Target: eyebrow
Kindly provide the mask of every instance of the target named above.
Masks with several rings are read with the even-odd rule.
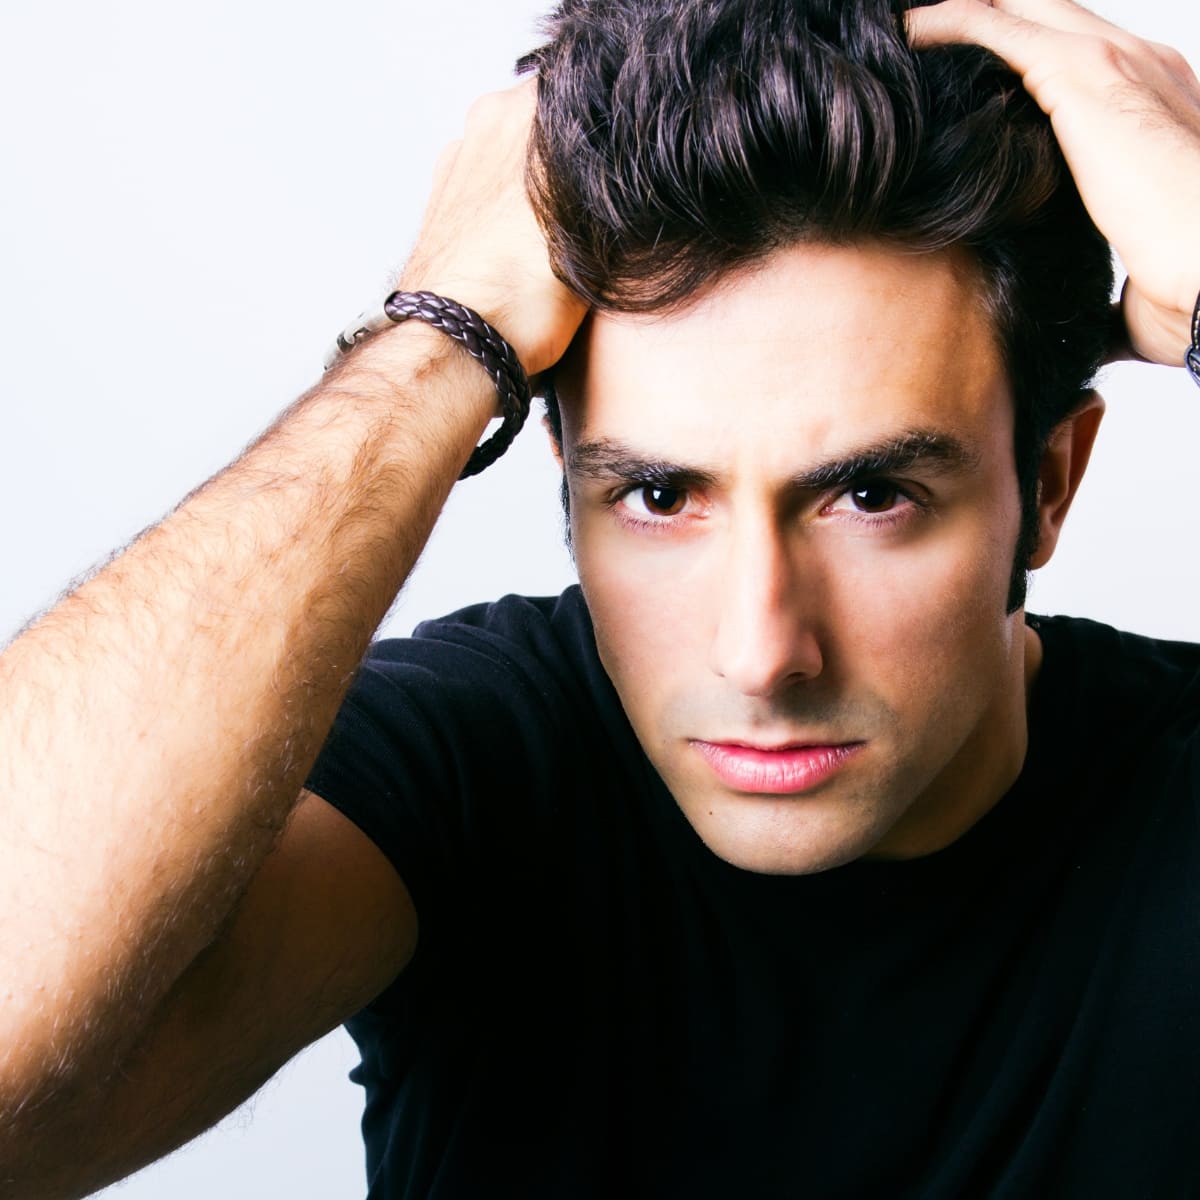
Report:
[[[867,478],[920,468],[940,474],[963,473],[979,468],[982,456],[979,451],[943,430],[907,429],[887,438],[851,449],[835,457],[810,466],[790,477],[790,487],[799,490],[823,490]],[[641,452],[620,439],[600,438],[583,442],[572,449],[568,461],[569,470],[576,476],[598,480],[628,480],[674,486],[709,487],[718,482],[719,474],[710,467],[677,463]]]

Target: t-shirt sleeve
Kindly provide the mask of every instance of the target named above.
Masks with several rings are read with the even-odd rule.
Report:
[[[360,668],[305,786],[341,811],[381,848],[404,880],[417,910],[422,947],[444,938],[449,927],[495,899],[524,847],[543,832],[562,787],[558,749],[565,745],[563,714],[581,701],[564,678],[554,632],[543,604],[514,597],[419,626],[412,638],[375,642]]]

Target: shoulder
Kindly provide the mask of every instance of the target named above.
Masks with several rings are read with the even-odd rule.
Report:
[[[414,795],[466,791],[499,773],[528,778],[531,772],[540,776],[593,753],[624,726],[623,712],[597,654],[586,606],[577,586],[556,597],[507,596],[492,603],[475,605],[419,625],[411,637],[374,642],[353,681],[317,769],[321,776],[336,763],[340,774],[352,767],[376,791],[391,795],[401,788]]]
[[[590,619],[580,589],[575,585],[557,597],[506,596],[494,602],[476,604],[418,625],[410,638],[385,639],[372,644],[363,664],[363,672],[394,679],[410,667],[430,669],[440,678],[463,674],[477,679],[500,681],[540,675],[563,682],[579,676],[592,677],[597,660]]]
[[[507,915],[524,904],[514,877],[541,878],[572,831],[598,807],[589,797],[615,771],[613,746],[623,716],[598,659],[583,598],[575,587],[559,597],[535,598],[510,596],[422,623],[411,636],[375,642],[354,680],[306,786],[345,815],[383,851],[406,886],[422,926],[427,959],[431,946],[458,945],[467,916],[492,908]]]
[[[1164,702],[1200,700],[1200,644],[1153,637],[1120,629],[1091,619],[1066,616],[1031,616],[1026,619],[1040,635],[1048,655],[1063,661],[1076,675],[1120,685],[1126,695],[1145,692]]]
[[[1049,725],[1076,728],[1095,746],[1134,745],[1148,748],[1164,737],[1194,745],[1200,732],[1200,644],[1157,638],[1116,628],[1094,620],[1063,616],[1026,618],[1042,639],[1044,650],[1043,670],[1035,692],[1035,709]]]

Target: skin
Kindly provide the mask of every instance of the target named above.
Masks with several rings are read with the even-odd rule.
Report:
[[[640,742],[699,836],[720,858],[755,872],[804,873],[826,869],[865,855],[902,858],[931,853],[954,841],[996,803],[1018,775],[1026,750],[1026,699],[1040,660],[1039,640],[1004,606],[1019,520],[1011,395],[968,259],[960,251],[920,256],[879,245],[800,245],[726,281],[682,313],[653,317],[594,315],[585,325],[563,377],[564,454],[571,499],[573,545],[601,656]],[[768,795],[719,779],[697,743],[858,744],[835,774],[796,795]],[[957,456],[920,458],[892,474],[827,486],[797,486],[796,475],[915,430],[958,444]],[[1048,557],[1099,422],[1098,400],[1055,439],[1044,475],[1044,539],[1037,566]],[[666,489],[647,485],[646,462],[672,463]]]

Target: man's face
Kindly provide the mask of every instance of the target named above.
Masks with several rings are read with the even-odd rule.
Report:
[[[792,247],[733,277],[682,314],[663,317],[593,316],[581,334],[562,378],[563,437],[575,556],[601,656],[641,744],[701,839],[719,856],[747,870],[796,873],[825,869],[866,854],[909,857],[947,845],[995,802],[1018,772],[1025,748],[1025,637],[1022,614],[1004,614],[1019,519],[1011,397],[970,265],[957,252],[923,255],[861,245]]]

